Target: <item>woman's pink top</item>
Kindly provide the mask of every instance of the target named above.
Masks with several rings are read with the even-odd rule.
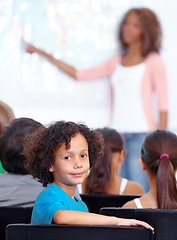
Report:
[[[154,114],[153,98],[154,92],[157,100],[157,107],[159,112],[168,112],[168,93],[167,84],[166,69],[163,60],[159,54],[155,52],[150,52],[152,53],[148,54],[144,61],[144,68],[142,78],[139,86],[141,91],[141,97],[143,109],[146,121],[148,126],[145,130],[151,131],[157,128],[157,125]],[[121,55],[116,55],[104,63],[97,66],[82,70],[77,70],[77,75],[76,80],[88,80],[101,78],[105,77],[109,77],[110,81],[110,87],[111,95],[110,108],[111,118],[113,118],[114,113],[113,109],[117,102],[114,102],[115,94],[119,94],[118,90],[114,91],[112,80],[115,71],[117,66],[121,64]],[[132,101],[135,99],[130,99],[129,96],[126,96],[127,101]],[[125,104],[122,101],[121,105]],[[125,109],[126,112],[130,109]],[[115,76],[118,78],[120,76]],[[131,119],[128,120],[131,121]],[[135,113],[136,115],[136,110]],[[133,128],[132,131],[133,133]]]

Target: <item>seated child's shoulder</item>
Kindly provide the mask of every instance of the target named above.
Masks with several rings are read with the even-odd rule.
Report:
[[[130,201],[126,203],[121,207],[123,208],[137,208],[135,203],[133,199],[132,201]]]
[[[144,194],[144,190],[142,186],[138,183],[132,181],[128,181],[125,191],[126,194],[129,194],[140,195]]]

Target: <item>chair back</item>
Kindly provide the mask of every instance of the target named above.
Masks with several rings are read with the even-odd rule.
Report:
[[[152,226],[153,226],[155,230],[154,237],[155,240],[176,240],[177,238],[177,209],[172,210],[164,209],[146,209],[116,208],[102,208],[101,210],[100,208],[100,213],[104,215],[113,216],[124,218],[133,218],[135,219],[144,221],[148,223]]]
[[[94,213],[99,213],[99,210],[104,207],[122,207],[125,203],[134,199],[135,198],[140,197],[140,195],[120,195],[102,194],[80,194],[81,198],[86,204],[89,210],[89,212]]]
[[[31,219],[31,216],[33,207],[0,207],[0,238],[1,240],[5,240],[5,230],[7,225],[11,223],[30,223]]]
[[[132,240],[142,239],[145,240],[152,240],[152,232],[150,229],[131,227],[119,227],[103,226],[99,226],[69,225],[44,225],[22,224],[9,224],[6,229],[6,236],[7,234],[6,240],[40,240],[38,239],[47,240],[75,240],[79,238],[86,240],[115,240],[119,239],[124,240],[130,240],[130,235]]]

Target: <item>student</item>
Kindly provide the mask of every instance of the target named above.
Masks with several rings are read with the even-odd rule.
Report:
[[[162,130],[158,130],[148,134],[145,139],[141,149],[141,155],[140,160],[142,169],[146,171],[150,184],[150,191],[138,199],[136,199],[125,204],[123,207],[128,208],[148,208],[171,209],[177,209],[177,189],[175,175],[175,171],[177,168],[177,135],[169,131]]]
[[[31,222],[33,224],[50,224],[53,222],[57,224],[88,225],[105,225],[138,226],[151,227],[147,224],[140,221],[129,219],[123,219],[114,217],[110,217],[97,214],[88,213],[88,209],[84,202],[74,197],[76,186],[84,181],[85,178],[91,165],[101,157],[103,152],[103,139],[99,133],[91,130],[83,124],[76,124],[72,122],[59,121],[46,128],[45,127],[41,128],[36,132],[30,136],[27,137],[25,141],[24,153],[26,157],[26,166],[33,176],[38,178],[46,187],[39,195],[35,203],[33,210]]]
[[[105,147],[104,148],[104,154],[99,162],[93,166],[88,176],[83,184],[83,193],[95,193],[120,194],[134,194],[141,195],[145,193],[141,185],[135,182],[133,182],[119,176],[118,177],[123,161],[125,152],[124,141],[122,136],[115,129],[107,128],[101,128],[97,129],[94,129],[103,135]]]
[[[26,51],[30,53],[37,53],[45,57],[63,71],[78,80],[85,80],[96,79],[106,77],[110,78],[110,111],[111,127],[124,134],[127,152],[121,170],[120,175],[129,179],[141,183],[146,193],[149,189],[147,177],[141,170],[138,159],[139,155],[140,147],[147,132],[157,129],[167,129],[168,95],[166,69],[162,58],[159,53],[160,52],[162,37],[160,24],[157,17],[154,12],[147,8],[136,8],[129,10],[123,18],[120,26],[119,39],[122,46],[122,53],[111,58],[105,62],[97,66],[82,70],[78,70],[55,58],[46,52],[29,44],[26,47]],[[156,114],[154,114],[153,97],[156,97],[158,109]],[[156,115],[158,116],[158,121],[154,120]]]
[[[10,106],[8,106],[5,102],[1,101],[0,102],[0,134],[1,134],[6,125],[12,121],[14,118],[15,120],[15,115],[13,111]]]
[[[12,109],[7,104],[2,101],[0,101],[0,136],[2,132],[6,125],[9,123],[14,119],[15,119],[15,115]],[[4,173],[5,171],[2,166],[1,160],[0,162],[0,173]]]
[[[24,166],[24,162],[25,158],[22,154],[24,141],[24,137],[32,133],[42,126],[42,124],[32,119],[28,118],[20,118],[12,120],[10,124],[5,127],[1,135],[0,140],[0,158],[2,162],[2,165],[6,172],[0,175],[0,206],[28,207],[33,206],[37,196],[44,189],[41,183],[40,183],[29,174],[28,173]]]

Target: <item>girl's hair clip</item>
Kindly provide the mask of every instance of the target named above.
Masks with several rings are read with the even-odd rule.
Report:
[[[160,159],[164,158],[162,157],[167,157],[169,160],[169,155],[165,153],[160,155]]]
[[[149,157],[146,151],[145,152],[144,144],[143,142],[142,148],[147,158],[149,158]]]

